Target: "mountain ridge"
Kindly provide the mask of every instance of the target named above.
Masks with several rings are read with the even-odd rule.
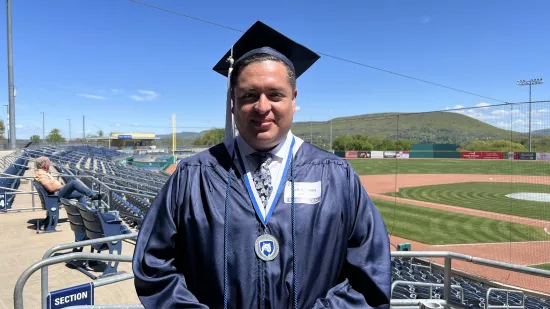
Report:
[[[508,140],[517,140],[525,137],[526,133],[517,132],[500,128],[480,120],[458,113],[442,111],[435,112],[411,113],[376,113],[334,118],[327,121],[303,121],[293,123],[292,129],[293,133],[305,140],[319,144],[330,144],[330,127],[332,121],[332,139],[342,135],[359,134],[371,137],[375,136],[384,138],[408,140],[424,143],[446,143],[463,144],[473,140],[493,140],[497,139]],[[209,130],[199,132],[177,132],[177,139],[192,140],[201,136]],[[159,138],[172,138],[171,134],[158,135]],[[537,130],[550,136],[550,129]]]

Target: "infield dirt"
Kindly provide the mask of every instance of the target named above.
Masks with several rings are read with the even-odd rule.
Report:
[[[400,188],[433,185],[472,182],[505,182],[543,184],[550,184],[550,177],[542,176],[485,175],[467,174],[398,174],[396,175],[372,175],[360,177],[363,185],[371,197],[448,211],[541,227],[550,229],[550,221],[539,220],[470,209],[466,208],[388,196],[382,193],[398,192]],[[514,242],[485,244],[437,245],[428,245],[395,236],[390,236],[393,251],[397,244],[405,242],[411,243],[412,251],[449,251],[497,261],[525,266],[550,262],[550,241]],[[520,273],[506,270],[487,267],[460,261],[453,261],[453,268],[473,274],[508,285],[550,294],[550,279]],[[432,259],[437,263],[443,264],[443,259]]]

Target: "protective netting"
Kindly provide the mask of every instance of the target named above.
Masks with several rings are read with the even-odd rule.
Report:
[[[301,123],[293,127],[293,131],[305,140],[325,149],[334,149],[335,153],[350,162],[361,177],[365,188],[384,217],[393,250],[434,251],[450,251],[506,263],[550,270],[550,102],[499,104],[498,105],[480,104],[474,108],[461,108],[452,110],[409,114],[380,114],[334,119],[330,121]],[[461,284],[465,294],[465,302],[475,307],[484,307],[487,289],[493,287],[511,286],[515,289],[526,289],[550,294],[550,279],[509,270],[483,266],[465,262],[453,261],[453,284]],[[442,283],[443,259],[420,258],[416,259],[394,259],[394,280]],[[427,287],[410,287],[405,285],[396,288],[395,293],[405,298],[429,298]],[[489,305],[504,305],[505,295],[501,292],[491,292]],[[526,307],[535,308],[545,302],[527,297]],[[520,294],[510,295],[510,305],[517,304]],[[432,296],[443,294],[439,288]]]

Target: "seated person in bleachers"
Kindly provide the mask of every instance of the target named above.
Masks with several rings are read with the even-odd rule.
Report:
[[[35,180],[44,186],[45,190],[51,193],[58,191],[57,195],[61,198],[72,199],[78,199],[79,202],[87,207],[86,197],[90,198],[93,200],[98,200],[102,198],[104,194],[99,194],[88,188],[79,180],[74,179],[63,185],[50,174],[49,170],[51,163],[50,158],[42,156],[36,159],[36,165]],[[118,216],[110,213],[100,213],[105,221],[118,220]],[[121,223],[121,234],[127,234],[132,232],[128,227]]]
[[[35,181],[43,186],[45,190],[52,194],[56,192],[60,198],[73,199],[78,199],[78,201],[85,204],[87,197],[93,200],[98,200],[102,198],[102,195],[86,187],[80,180],[74,179],[63,185],[48,172],[51,165],[51,161],[48,157],[42,156],[35,160],[36,162]]]

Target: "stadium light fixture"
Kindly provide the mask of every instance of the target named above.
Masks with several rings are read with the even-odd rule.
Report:
[[[330,150],[333,151],[333,137],[332,132],[333,134],[332,129],[332,110],[329,110],[330,116]]]
[[[6,0],[6,5],[7,39],[7,45],[8,67],[8,85],[9,107],[9,136],[9,149],[16,149],[16,143],[15,120],[15,93],[13,71],[12,41],[12,33],[11,10],[11,0]]]
[[[42,123],[43,121],[42,128],[42,142],[46,141],[45,140],[45,114],[44,112],[40,112],[42,113]]]
[[[537,79],[523,80],[519,80],[517,81],[517,85],[524,86],[529,86],[529,152],[532,152],[532,139],[531,135],[532,119],[532,103],[531,96],[532,92],[531,89],[533,85],[538,85],[543,84],[543,79],[541,78],[535,78]]]
[[[71,119],[68,118],[67,120],[69,121],[69,144],[72,138],[71,133]]]

